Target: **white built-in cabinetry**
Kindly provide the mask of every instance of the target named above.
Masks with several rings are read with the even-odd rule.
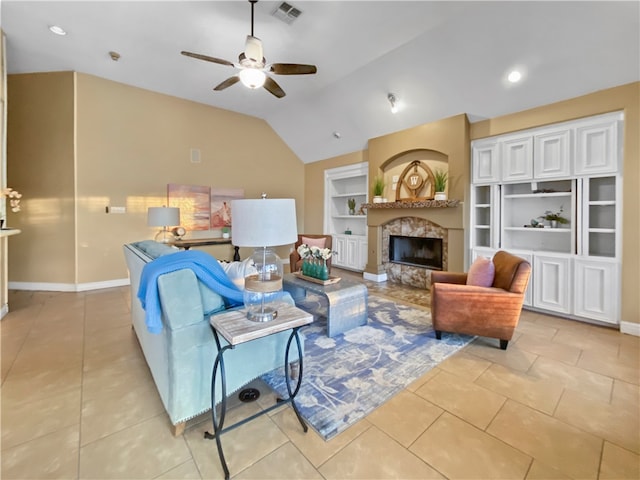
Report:
[[[359,215],[360,205],[367,203],[368,179],[368,162],[361,163],[325,170],[325,179],[324,232],[333,236],[333,251],[332,264],[339,267],[363,272],[367,261],[367,229],[366,214]],[[348,204],[350,197],[356,200],[356,214],[350,214]]]
[[[491,256],[500,248],[526,258],[532,264],[532,275],[525,300],[525,306],[574,318],[618,324],[620,299],[619,286],[621,247],[621,179],[622,167],[621,138],[623,113],[616,112],[480,140],[472,142],[471,226],[470,230],[471,262],[478,256]],[[569,221],[554,228],[540,218],[546,211],[559,212]],[[544,224],[544,228],[534,227],[536,221]]]

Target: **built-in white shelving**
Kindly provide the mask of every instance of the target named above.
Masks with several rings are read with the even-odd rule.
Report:
[[[364,162],[356,164],[325,170],[325,207],[324,232],[333,235],[333,248],[335,252],[332,262],[333,265],[348,269],[360,271],[364,270],[367,259],[367,233],[366,210],[361,210],[361,205],[367,203],[368,197],[368,162]],[[350,213],[348,203],[349,199],[355,199],[355,213]]]
[[[480,255],[491,256],[500,248],[526,258],[532,265],[532,276],[525,301],[525,306],[574,318],[619,324],[619,283],[621,248],[621,137],[623,113],[617,112],[550,126],[474,141],[472,145],[471,227],[470,231],[471,261]],[[560,213],[568,221],[553,227],[543,217],[547,211]]]

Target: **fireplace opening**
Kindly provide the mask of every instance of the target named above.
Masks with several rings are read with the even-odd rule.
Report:
[[[390,235],[389,240],[389,262],[413,266],[435,270],[443,270],[443,240],[440,238],[434,238],[414,237]]]

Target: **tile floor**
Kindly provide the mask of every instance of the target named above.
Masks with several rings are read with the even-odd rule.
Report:
[[[499,350],[495,340],[479,339],[438,366],[349,430],[326,443],[313,431],[303,434],[289,406],[275,411],[224,435],[223,442],[233,479],[265,479],[636,479],[640,478],[640,339],[609,329],[524,311],[516,334],[507,351]],[[1,321],[1,479],[196,479],[223,478],[213,441],[203,440],[203,432],[211,427],[207,415],[195,420],[181,437],[173,438],[168,421],[129,322],[129,287],[79,293],[10,291],[10,313]],[[416,288],[366,282],[371,293],[424,307],[429,298]],[[229,421],[262,408],[273,396],[263,391],[260,401],[231,410]]]

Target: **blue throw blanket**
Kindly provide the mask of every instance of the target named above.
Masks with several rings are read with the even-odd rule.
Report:
[[[191,269],[202,283],[212,290],[216,292],[229,302],[229,306],[243,305],[243,292],[231,281],[215,258],[205,252],[192,250],[187,250],[159,257],[144,266],[142,272],[137,296],[145,310],[145,320],[149,332],[159,334],[162,330],[161,311],[157,281],[158,276],[182,269]]]

